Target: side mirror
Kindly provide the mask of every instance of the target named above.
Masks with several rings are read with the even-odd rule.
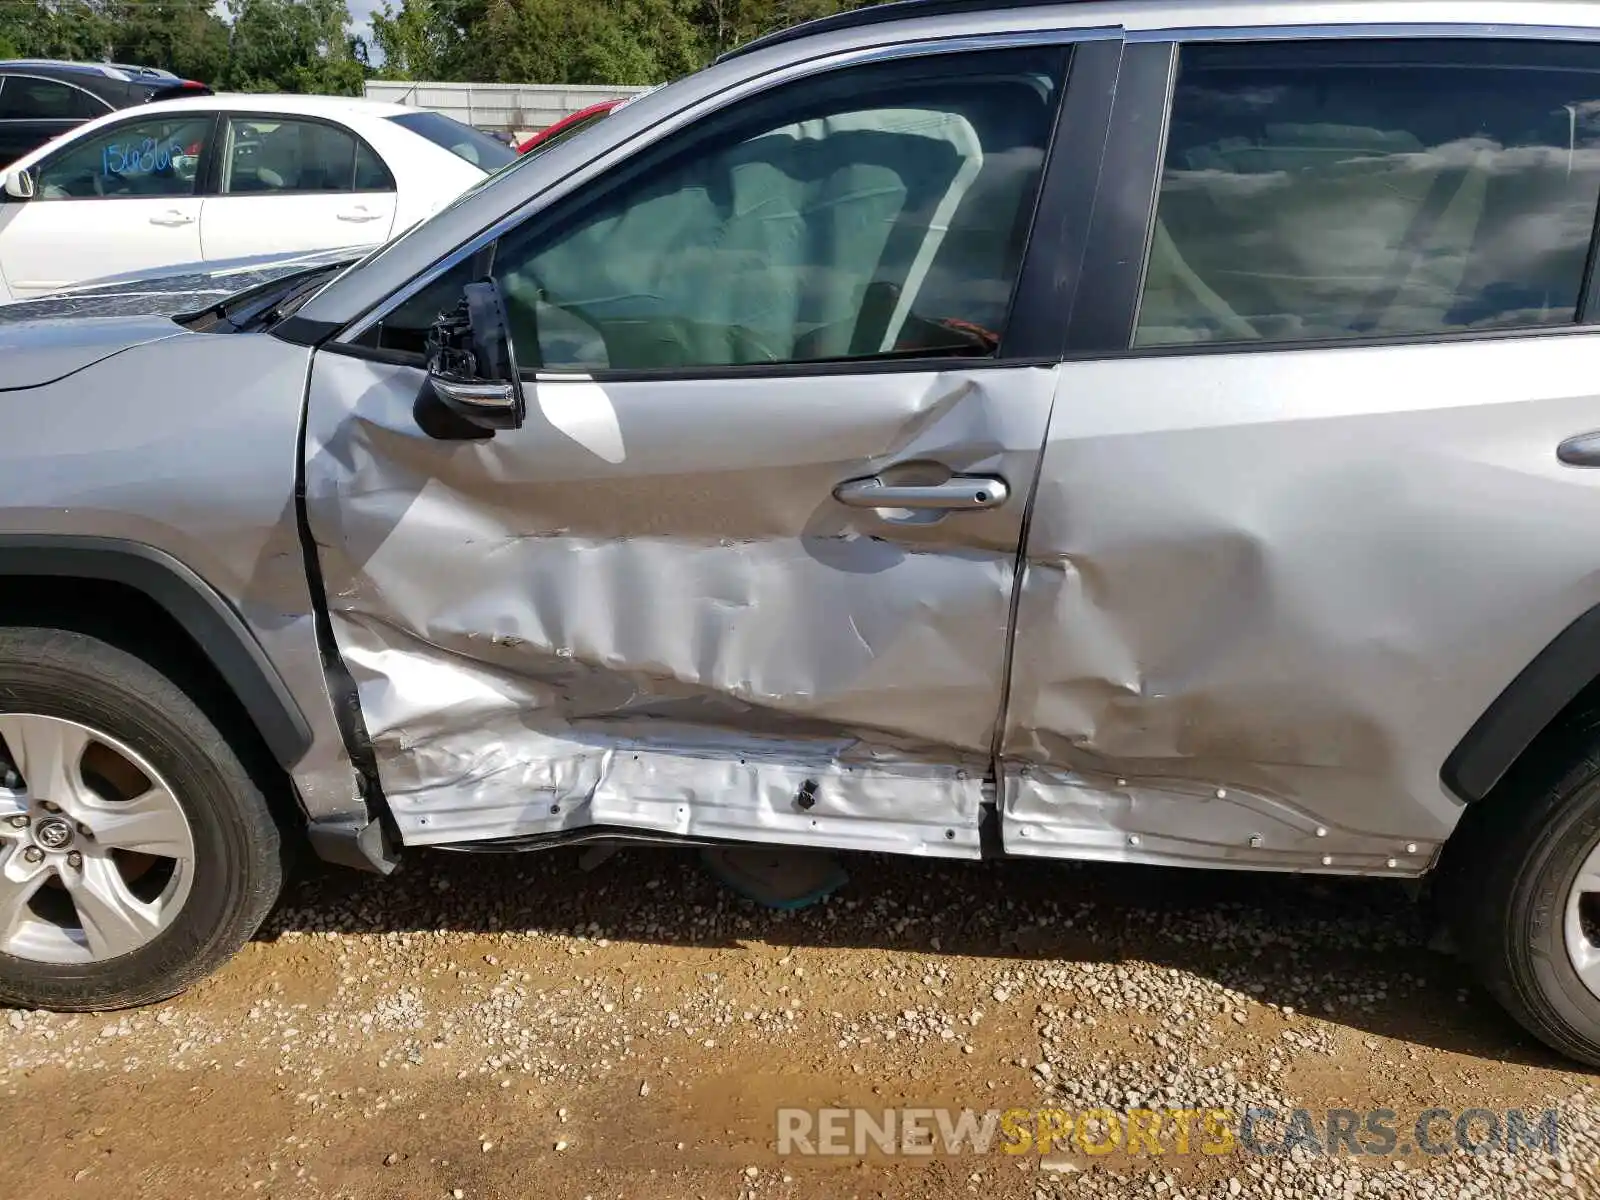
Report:
[[[23,170],[5,173],[0,187],[8,198],[16,200],[27,200],[33,198],[35,191],[35,181],[30,171]]]
[[[505,307],[498,286],[490,280],[467,284],[461,301],[454,311],[441,315],[428,332],[427,388],[444,408],[473,429],[457,436],[484,436],[476,431],[495,431],[521,428],[527,415],[525,399],[509,333]]]

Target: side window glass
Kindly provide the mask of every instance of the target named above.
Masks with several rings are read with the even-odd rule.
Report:
[[[8,76],[0,90],[0,119],[31,120],[79,120],[106,114],[108,107],[80,89],[58,81],[20,76]]]
[[[1350,338],[1557,325],[1574,321],[1600,192],[1600,53],[1579,44],[1516,42],[1378,42],[1186,46],[1182,55],[1135,344],[1141,346]]]
[[[277,119],[229,118],[223,159],[222,194],[240,194],[298,192],[339,192],[351,190],[356,163],[356,139],[346,131],[316,122]]]
[[[389,312],[382,321],[365,332],[358,343],[372,348],[420,356],[425,354],[429,329],[440,316],[454,308],[462,297],[465,286],[474,280],[473,259],[468,259],[450,269]]]
[[[172,197],[194,195],[200,160],[211,132],[212,118],[208,113],[195,117],[154,118],[117,125],[74,143],[40,165],[36,182],[38,199]]]
[[[493,269],[506,299],[518,361],[525,367],[555,371],[656,370],[925,356],[989,357],[997,352],[1030,226],[1045,150],[1064,77],[1062,51],[1005,51],[916,59],[840,72],[795,84],[709,117],[680,141],[604,182],[548,222],[530,222],[501,239]],[[369,343],[410,350],[420,343],[416,320],[437,312],[446,292],[434,287],[385,321]]]
[[[356,149],[354,189],[358,191],[396,191],[396,184],[384,163],[366,143],[359,142]]]

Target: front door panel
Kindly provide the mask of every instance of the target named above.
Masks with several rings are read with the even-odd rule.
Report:
[[[326,575],[337,646],[356,678],[387,794],[408,843],[510,838],[606,825],[668,833],[947,855],[977,855],[980,810],[1002,708],[1017,555],[1060,367],[1020,344],[1010,312],[1066,72],[1065,46],[1007,47],[886,60],[817,73],[714,111],[586,188],[451,261],[350,334],[350,352],[320,354],[313,372],[307,470],[309,516]],[[527,424],[482,441],[435,441],[418,425],[427,329],[484,272],[499,286],[529,395]]]
[[[13,293],[20,298],[47,293],[79,282],[174,264],[194,263],[201,259],[199,222],[202,200],[192,197],[146,199],[38,200],[9,204],[0,209],[0,267]]]
[[[1058,369],[1039,367],[598,384],[575,378],[531,384],[527,426],[482,442],[434,441],[419,430],[413,410],[424,376],[421,370],[323,352],[312,373],[306,497],[340,651],[356,679],[386,793],[407,843],[521,836],[602,824],[670,832],[954,855],[976,854],[978,810],[1000,703],[1016,550]],[[1002,506],[921,521],[840,503],[835,486],[907,466],[1004,479],[1011,496]]]
[[[183,110],[152,115],[147,111],[70,140],[34,165],[36,194],[31,200],[0,205],[0,267],[13,294],[22,297],[48,292],[74,283],[136,271],[196,262],[200,259],[201,182],[214,124],[213,113]]]

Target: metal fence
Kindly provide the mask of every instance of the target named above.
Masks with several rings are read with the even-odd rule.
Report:
[[[386,81],[367,81],[364,93],[370,98],[433,110],[479,128],[527,134],[549,126],[565,116],[602,100],[630,96],[646,89],[636,86],[585,86]]]

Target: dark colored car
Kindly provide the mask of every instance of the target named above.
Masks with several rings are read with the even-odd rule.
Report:
[[[46,60],[0,60],[0,165],[4,165],[78,125],[113,110],[180,96],[211,94],[209,86],[154,68],[104,63],[81,63]]]

